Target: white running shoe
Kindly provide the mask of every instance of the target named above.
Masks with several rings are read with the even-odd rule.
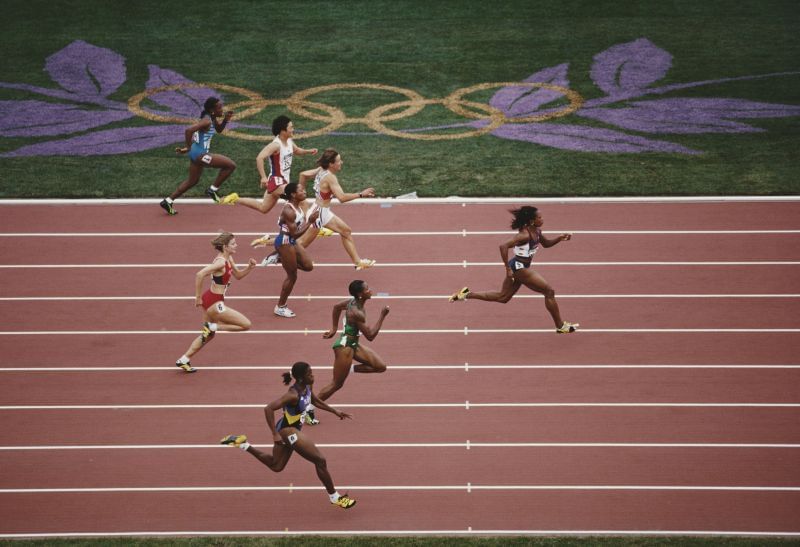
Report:
[[[277,252],[273,252],[262,260],[261,265],[264,266],[275,265],[280,262],[280,256]]]
[[[274,314],[278,316],[288,318],[292,318],[296,316],[296,315],[292,310],[285,306],[280,306],[276,305],[274,309]]]
[[[361,259],[355,267],[356,270],[362,270],[367,269],[373,266],[376,262],[375,260],[369,259]]]

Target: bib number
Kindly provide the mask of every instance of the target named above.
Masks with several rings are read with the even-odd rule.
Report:
[[[212,156],[209,154],[204,154],[200,159],[202,163],[207,164],[205,165],[210,165],[212,161]]]
[[[226,309],[223,301],[219,301],[214,304],[214,309],[219,313],[224,313]]]

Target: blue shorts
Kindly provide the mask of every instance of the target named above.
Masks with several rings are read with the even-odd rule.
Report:
[[[274,246],[276,250],[283,245],[296,245],[296,240],[285,233],[279,233],[274,241]]]
[[[276,431],[279,431],[287,427],[293,427],[297,429],[297,430],[301,430],[303,425],[303,420],[301,419],[293,425],[288,425],[282,416],[276,424]]]
[[[196,164],[199,158],[201,164],[210,165],[212,158],[210,153],[202,146],[196,143],[193,143],[189,151],[189,160]]]
[[[512,272],[515,272],[522,269],[528,269],[531,265],[532,261],[530,260],[526,262],[519,257],[515,257],[508,261],[507,265],[511,268]]]

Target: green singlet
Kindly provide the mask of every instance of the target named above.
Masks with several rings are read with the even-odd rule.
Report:
[[[356,301],[354,297],[348,304],[343,321],[343,333],[335,342],[332,347],[334,349],[341,347],[350,347],[355,351],[359,345],[359,331],[357,326],[347,322],[347,314]]]

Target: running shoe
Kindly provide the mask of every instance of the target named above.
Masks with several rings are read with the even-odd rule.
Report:
[[[332,505],[343,508],[344,509],[348,509],[352,507],[356,504],[356,500],[348,496],[348,494],[342,494],[336,502],[331,502]]]
[[[278,306],[276,305],[274,309],[274,314],[278,316],[288,318],[292,318],[296,316],[296,315],[292,310],[285,306]]]
[[[242,434],[243,435],[237,435],[229,435],[221,439],[220,444],[228,446],[232,446],[239,447],[243,443],[247,441],[247,436]]]
[[[201,334],[202,343],[204,344],[215,336],[216,332],[211,329],[208,322],[204,322],[202,327]]]
[[[239,194],[234,192],[225,196],[221,199],[220,203],[226,205],[234,205],[239,198]]]
[[[369,259],[361,259],[355,267],[356,270],[362,270],[367,269],[373,266],[376,262],[375,260]]]
[[[205,190],[205,195],[209,197],[216,203],[220,203],[221,199],[217,193],[217,192],[213,190],[210,187]]]
[[[315,412],[313,409],[307,411],[303,418],[304,425],[308,425],[312,426],[317,425],[321,422],[315,418]]]
[[[564,333],[572,333],[576,331],[579,326],[579,323],[571,323],[564,321],[561,327],[555,330],[558,334]]]
[[[272,239],[269,233],[259,238],[252,240],[250,244],[254,248],[268,245]]]
[[[160,206],[165,210],[168,215],[176,215],[177,211],[173,208],[172,204],[165,199],[160,202]]]
[[[318,232],[318,237],[328,237],[332,236],[335,232],[333,230],[323,227],[321,227]]]
[[[450,296],[449,299],[450,302],[460,301],[464,301],[467,297],[470,292],[469,287],[464,287],[459,291]]]
[[[280,263],[280,256],[277,251],[272,253],[263,259],[261,263],[262,266],[276,265],[276,264]]]
[[[175,366],[182,369],[184,372],[189,373],[193,373],[197,371],[197,369],[192,367],[189,362],[185,363],[181,363],[180,361],[176,361]]]

